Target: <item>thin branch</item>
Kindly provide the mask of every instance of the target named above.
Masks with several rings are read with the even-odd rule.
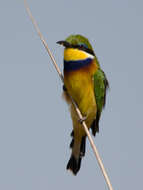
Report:
[[[55,60],[46,42],[45,41],[43,36],[34,18],[31,13],[31,12],[29,8],[26,0],[24,0],[25,7],[30,18],[39,36],[47,51],[52,61],[52,62],[56,69],[63,83],[64,83],[64,78],[58,66],[57,65]],[[90,142],[92,148],[97,160],[100,167],[105,180],[109,189],[109,190],[113,190],[113,189],[108,176],[101,159],[97,149],[91,136],[85,122],[83,121],[82,124],[87,135]],[[74,105],[79,118],[79,119],[83,120],[82,119],[83,118],[81,113],[78,107],[72,97],[68,94],[68,95],[70,98],[73,104]]]
[[[40,30],[36,22],[36,21],[32,15],[30,9],[29,8],[26,0],[24,0],[25,7],[32,22],[39,36],[47,51],[56,69],[63,83],[64,81],[64,79],[62,74],[56,63],[56,62],[48,46],[48,45],[44,39],[44,38],[41,32],[40,31]]]

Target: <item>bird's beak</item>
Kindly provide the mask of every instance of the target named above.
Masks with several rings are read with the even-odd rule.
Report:
[[[67,48],[71,46],[70,43],[69,43],[66,41],[59,41],[55,43],[62,45]]]

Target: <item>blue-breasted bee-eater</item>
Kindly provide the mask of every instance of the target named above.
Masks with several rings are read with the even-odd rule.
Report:
[[[61,41],[57,42],[65,47],[64,52],[64,96],[70,107],[71,116],[73,124],[73,130],[71,134],[72,140],[70,146],[72,149],[72,153],[69,161],[66,168],[70,170],[76,175],[80,168],[82,158],[85,154],[86,134],[83,127],[81,122],[78,117],[74,107],[71,102],[67,95],[67,91],[69,95],[70,94],[79,108],[85,120],[87,127],[92,130],[92,134],[95,136],[98,131],[99,133],[99,121],[103,107],[105,106],[106,92],[108,86],[108,82],[104,72],[101,69],[99,63],[91,45],[88,40],[88,39],[80,35],[70,35],[65,41]]]

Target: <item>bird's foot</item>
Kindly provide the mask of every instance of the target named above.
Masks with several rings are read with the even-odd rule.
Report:
[[[87,116],[83,116],[82,118],[78,120],[81,125],[87,118]]]

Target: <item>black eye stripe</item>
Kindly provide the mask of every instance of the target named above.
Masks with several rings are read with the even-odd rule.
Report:
[[[60,42],[56,42],[64,46],[66,47],[64,48],[76,48],[80,50],[82,50],[94,56],[96,55],[94,54],[93,50],[90,49],[81,44],[82,45],[73,45],[66,41],[58,41]]]
[[[86,46],[78,46],[77,48],[86,52],[93,55],[94,56],[95,56],[94,52],[90,49],[85,47]]]
[[[94,56],[96,55],[94,53],[93,50],[90,49],[85,47],[86,46],[80,45],[73,45],[69,44],[70,46],[68,47],[74,48],[78,48],[76,49],[82,50]]]

